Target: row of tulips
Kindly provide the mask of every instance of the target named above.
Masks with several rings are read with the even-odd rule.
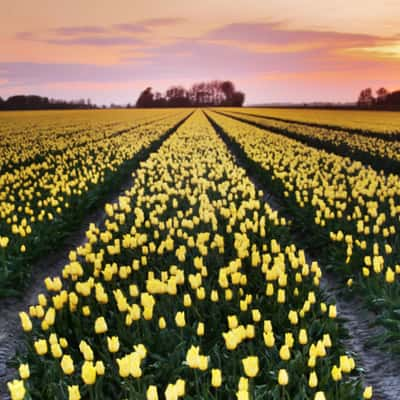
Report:
[[[27,352],[18,358],[20,378],[8,383],[12,399],[144,399],[148,400],[207,399],[353,400],[372,398],[372,387],[362,388],[353,356],[345,352],[340,340],[343,332],[338,323],[335,305],[327,303],[319,287],[322,273],[317,262],[307,262],[304,251],[291,242],[286,220],[263,201],[263,193],[255,188],[243,169],[239,167],[202,112],[197,111],[133,173],[131,186],[116,202],[105,206],[107,217],[101,227],[92,223],[87,233],[87,242],[70,253],[70,262],[62,269],[62,277],[46,278],[47,293],[39,295],[38,302],[19,315],[26,335]]]
[[[97,111],[76,111],[12,112],[5,112],[0,114],[0,173],[9,172],[17,168],[45,160],[48,155],[60,154],[66,150],[92,142],[102,140],[118,132],[139,126],[172,114],[171,110],[111,110],[99,110]]]
[[[400,228],[400,179],[398,175],[379,173],[368,167],[347,157],[343,157],[307,146],[287,137],[267,131],[213,112],[211,116],[223,134],[227,135],[238,150],[248,160],[251,169],[261,177],[281,200],[286,209],[291,215],[298,229],[307,232],[303,237],[303,244],[319,253],[321,258],[351,290],[360,289],[368,305],[380,313],[377,320],[387,327],[387,334],[380,337],[380,344],[385,343],[394,350],[400,351],[400,341],[398,335],[398,328],[400,321],[397,309],[400,299],[400,245],[397,232]]]
[[[223,110],[226,115],[232,116],[242,121],[251,123],[258,127],[265,128],[273,132],[282,134],[311,146],[344,156],[348,156],[371,166],[378,170],[382,169],[387,172],[400,173],[400,141],[387,141],[385,135],[378,135],[378,137],[365,136],[361,134],[352,133],[348,131],[315,126],[309,126],[295,122],[288,122],[269,118],[262,115],[258,116],[256,115],[238,112],[229,112],[229,110]]]
[[[0,296],[13,295],[15,287],[23,287],[22,283],[27,282],[30,271],[30,262],[49,250],[81,221],[84,215],[113,185],[118,184],[117,177],[130,168],[136,157],[180,121],[189,111],[170,111],[169,117],[157,120],[149,125],[142,125],[102,137],[102,133],[94,132],[92,140],[81,145],[71,147],[61,152],[48,152],[41,161],[29,163],[0,175]],[[158,111],[153,111],[152,120],[158,115]]]
[[[378,112],[374,111],[339,109],[333,110],[324,109],[274,108],[246,108],[239,112],[272,118],[285,122],[290,122],[301,123],[308,126],[320,127],[324,128],[347,131],[347,132],[372,137],[378,137],[394,141],[398,140],[400,133],[400,114],[391,112]],[[232,111],[238,111],[238,108],[226,108]]]

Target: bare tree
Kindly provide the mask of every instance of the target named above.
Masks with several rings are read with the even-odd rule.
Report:
[[[389,94],[389,92],[386,88],[382,87],[376,91],[377,99],[377,103],[381,103],[385,101],[385,100]]]
[[[361,107],[372,107],[372,106],[375,102],[375,98],[373,97],[373,93],[371,88],[366,88],[360,92],[359,98],[357,104]]]

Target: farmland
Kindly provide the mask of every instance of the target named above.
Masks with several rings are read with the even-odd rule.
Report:
[[[400,164],[397,134],[400,129],[398,113],[336,112],[304,110],[215,108],[5,113],[0,115],[0,295],[5,302],[32,290],[39,270],[47,271],[46,253],[56,252],[77,228],[84,229],[84,238],[68,250],[68,259],[56,274],[47,276],[35,301],[16,311],[24,348],[9,362],[14,371],[7,384],[11,399],[224,399],[327,400],[398,399],[400,387],[387,387],[381,373],[362,364],[363,357],[351,345],[352,334],[335,303],[335,295],[350,311],[355,301],[373,319],[369,322],[379,327],[379,335],[371,333],[368,345],[396,366],[400,360],[400,240]],[[85,216],[97,208],[105,212],[82,227]],[[328,292],[329,281],[335,284],[334,295]]]
[[[293,122],[300,122],[335,128],[342,128],[346,130],[352,130],[360,132],[372,132],[390,135],[400,133],[400,113],[383,111],[378,112],[374,111],[368,112],[356,110],[317,110],[302,109],[268,108],[246,108],[243,112],[251,114],[261,115]]]

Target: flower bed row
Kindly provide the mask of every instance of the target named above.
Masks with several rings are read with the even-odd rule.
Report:
[[[299,123],[281,121],[262,116],[249,115],[238,112],[228,112],[224,111],[224,114],[234,117],[241,121],[251,123],[258,127],[265,128],[275,133],[279,133],[299,141],[305,144],[343,156],[347,156],[371,166],[377,170],[383,170],[386,172],[400,173],[400,141],[388,141],[383,137],[370,137],[355,133],[351,133],[345,130],[331,129],[323,127],[309,126]]]

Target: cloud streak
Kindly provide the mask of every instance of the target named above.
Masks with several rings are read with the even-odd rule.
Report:
[[[138,38],[127,36],[83,36],[70,39],[51,39],[45,40],[46,43],[55,45],[70,46],[94,46],[98,47],[109,46],[140,46],[146,43],[144,40]]]
[[[56,28],[52,30],[56,35],[65,36],[72,36],[84,34],[102,34],[107,32],[107,28],[100,26],[71,26],[67,27],[62,27]]]
[[[136,22],[115,24],[103,26],[96,25],[80,26],[65,26],[52,29],[43,32],[34,32],[24,31],[15,33],[15,40],[33,41],[65,46],[81,45],[90,46],[99,46],[144,45],[144,40],[137,37],[126,36],[126,34],[135,34],[141,36],[148,35],[159,28],[169,27],[183,23],[187,20],[180,17],[173,17],[169,18],[159,18],[147,19]],[[125,33],[125,36],[120,35]]]

